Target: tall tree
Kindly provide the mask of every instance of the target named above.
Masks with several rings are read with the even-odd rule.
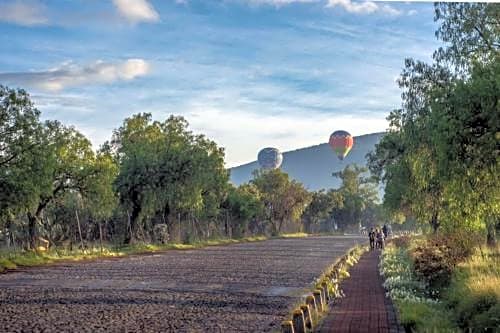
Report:
[[[36,189],[33,193],[37,194],[33,204],[27,212],[28,220],[28,231],[31,247],[34,248],[36,237],[36,227],[42,223],[42,216],[44,211],[49,204],[69,191],[79,192],[83,195],[88,189],[88,180],[100,172],[95,166],[95,154],[92,149],[90,141],[73,128],[64,126],[58,122],[54,121],[48,121],[44,126],[44,144],[42,148],[43,154],[37,162],[39,167],[33,171]]]
[[[440,26],[436,32],[436,37],[446,44],[434,52],[434,59],[439,63],[447,63],[453,66],[464,75],[469,71],[469,67],[475,62],[487,62],[497,57],[500,50],[500,8],[497,4],[491,3],[435,3],[435,21],[439,22]]]
[[[383,203],[394,210],[407,210],[421,221],[429,221],[435,230],[444,223],[446,227],[477,227],[487,221],[488,229],[495,230],[492,226],[498,219],[498,185],[498,126],[499,72],[498,67],[500,39],[500,14],[498,6],[491,4],[448,3],[436,5],[436,20],[441,24],[435,35],[445,43],[434,55],[435,63],[431,65],[409,59],[399,81],[403,94],[402,108],[390,114],[391,129],[368,158],[371,171],[387,184]]]
[[[243,237],[248,230],[248,226],[251,221],[260,217],[263,211],[263,205],[259,191],[253,184],[244,184],[237,187],[231,186],[223,206],[226,214],[223,216],[225,224],[226,236],[229,237]]]
[[[264,205],[265,213],[266,217],[270,224],[272,234],[277,235],[282,232],[284,226],[288,223],[297,222],[311,200],[309,193],[302,184],[294,180],[290,180],[289,175],[278,169],[272,170],[255,171],[251,184],[255,185],[261,194]]]
[[[342,208],[334,210],[334,215],[339,225],[343,228],[350,226],[362,226],[362,216],[365,209],[374,204],[377,200],[377,195],[376,184],[372,177],[363,176],[368,170],[365,168],[354,165],[348,165],[342,171],[336,172],[332,175],[342,180],[339,190],[343,200]]]
[[[310,233],[320,231],[320,224],[330,219],[334,209],[339,209],[343,208],[343,198],[340,191],[332,190],[329,191],[321,190],[319,191],[312,192],[311,201],[302,215],[302,220],[306,231]]]
[[[0,220],[11,220],[13,215],[26,210],[36,198],[36,186],[34,182],[33,170],[39,168],[39,158],[43,156],[41,148],[43,147],[43,127],[39,120],[40,113],[35,107],[26,91],[20,89],[14,90],[0,85]]]
[[[224,167],[224,151],[212,141],[201,135],[195,136],[188,129],[188,123],[184,118],[172,116],[163,122],[153,121],[150,114],[137,114],[125,120],[123,126],[115,131],[112,143],[119,165],[119,173],[115,183],[121,202],[128,211],[130,223],[128,235],[124,241],[129,242],[138,236],[138,234],[153,217],[158,215],[169,224],[170,229],[179,228],[178,222],[181,214],[186,216],[194,227],[200,227],[198,218],[215,218],[225,196],[228,180],[228,174]]]

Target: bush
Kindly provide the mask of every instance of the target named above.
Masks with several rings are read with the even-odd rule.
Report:
[[[410,244],[412,238],[410,236],[406,235],[404,236],[396,237],[391,240],[391,241],[396,247],[403,248],[407,248]]]
[[[480,237],[476,234],[461,231],[450,234],[440,234],[431,236],[413,249],[412,254],[414,264],[414,268],[417,275],[429,282],[431,288],[438,289],[443,287],[449,284],[452,273],[457,264],[463,262],[473,254],[475,246],[479,243]]]
[[[398,310],[401,323],[405,328],[407,332],[455,332],[456,328],[444,304],[429,297],[433,293],[429,288],[427,282],[419,280],[415,274],[412,265],[412,261],[407,248],[396,247],[392,244],[384,248],[380,264],[380,271],[385,280],[384,285],[387,291],[388,296],[390,296]]]
[[[168,226],[165,224],[156,224],[153,229],[154,238],[155,242],[160,244],[164,244],[168,243],[170,236],[169,238]]]

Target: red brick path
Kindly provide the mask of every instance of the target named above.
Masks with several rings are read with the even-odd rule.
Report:
[[[369,333],[380,332],[404,332],[404,329],[398,325],[393,306],[391,300],[385,297],[385,291],[382,285],[383,280],[378,271],[378,264],[380,251],[376,250],[364,254],[356,265],[350,269],[350,277],[341,283],[341,289],[345,292],[345,297],[338,300],[333,304],[330,305],[330,311],[320,328],[320,333],[333,332],[365,332]]]

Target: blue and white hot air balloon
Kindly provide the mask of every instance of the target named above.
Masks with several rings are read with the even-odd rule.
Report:
[[[259,164],[262,169],[276,169],[280,167],[282,163],[283,159],[283,155],[277,148],[273,148],[269,147],[261,150],[258,154],[258,160]]]

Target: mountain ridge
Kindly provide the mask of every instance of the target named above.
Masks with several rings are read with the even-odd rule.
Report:
[[[281,168],[283,171],[289,174],[291,178],[303,183],[308,190],[315,190],[337,188],[340,186],[340,180],[332,176],[332,173],[341,170],[346,166],[354,163],[362,166],[366,166],[366,154],[374,150],[375,146],[386,132],[377,132],[354,137],[354,145],[348,156],[342,161],[339,160],[327,142],[316,145],[283,152],[283,162]],[[248,182],[252,179],[252,172],[259,168],[258,161],[253,161],[236,167],[230,168],[230,179],[233,184],[238,185]]]

